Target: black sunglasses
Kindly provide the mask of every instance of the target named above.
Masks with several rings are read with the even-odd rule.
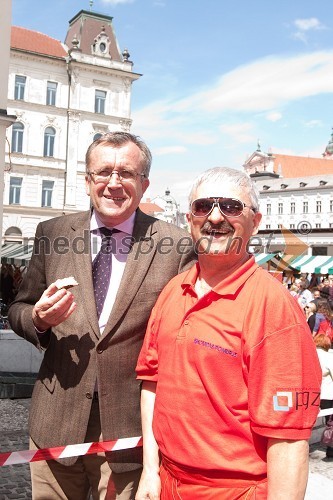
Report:
[[[202,198],[194,200],[191,204],[191,212],[193,216],[198,217],[205,217],[209,215],[212,211],[215,206],[217,206],[222,214],[228,217],[239,217],[243,212],[245,207],[247,207],[256,212],[254,208],[244,203],[240,200],[232,198],[226,198],[221,197],[217,198]]]

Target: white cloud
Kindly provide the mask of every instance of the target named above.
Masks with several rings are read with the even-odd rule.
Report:
[[[273,110],[288,102],[326,92],[333,93],[333,51],[327,52],[321,51],[288,58],[276,57],[268,57],[240,67],[221,77],[215,86],[191,96],[176,103],[173,109],[184,112],[194,107],[209,112],[233,111],[252,112]]]
[[[293,38],[297,39],[303,42],[303,43],[307,43],[307,37],[305,33],[310,31],[313,30],[322,30],[326,29],[326,26],[321,23],[317,18],[311,17],[313,18],[301,19],[297,19],[294,21],[294,25],[295,25],[298,31],[297,30],[294,34],[293,32]]]
[[[316,18],[309,18],[307,19],[295,19],[294,24],[299,30],[303,31],[313,30],[320,30],[325,29],[325,26]]]
[[[237,68],[223,75],[211,86],[182,98],[156,101],[132,113],[133,122],[132,131],[143,137],[152,147],[156,146],[161,162],[163,158],[168,159],[167,154],[179,153],[180,157],[184,152],[172,150],[175,145],[184,147],[189,154],[195,146],[210,147],[209,157],[216,162],[224,155],[223,151],[233,152],[230,162],[235,165],[240,164],[242,160],[235,156],[237,149],[241,158],[243,154],[238,146],[244,144],[256,144],[257,138],[262,135],[261,130],[262,125],[256,124],[258,118],[263,117],[273,123],[282,119],[282,114],[279,110],[283,108],[283,116],[288,117],[288,105],[316,95],[333,93],[333,51],[319,51],[291,57],[281,57],[273,56],[255,61]],[[315,121],[311,119],[312,126],[320,126]],[[182,164],[180,158],[177,164]]]
[[[308,128],[311,128],[322,127],[323,125],[322,121],[314,119],[304,123],[304,126]]]
[[[266,118],[267,120],[272,122],[276,122],[282,119],[282,115],[281,113],[276,111],[272,111],[266,115]]]

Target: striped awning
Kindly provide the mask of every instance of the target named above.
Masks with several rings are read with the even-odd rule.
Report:
[[[270,263],[272,268],[274,268],[278,271],[287,271],[298,272],[298,271],[295,267],[296,263],[301,259],[302,259],[302,256],[299,256],[283,254],[280,253],[275,255],[272,259]]]
[[[255,255],[255,260],[258,265],[262,265],[266,263],[272,259],[274,256],[275,258],[276,253],[268,254],[264,253],[260,253]]]
[[[15,242],[7,243],[2,245],[1,252],[1,263],[13,264],[18,265],[27,265],[28,261],[30,260],[33,248],[33,243],[24,244]]]
[[[301,257],[296,261],[292,261],[292,266],[297,270],[302,273],[332,274],[333,274],[333,256],[312,256],[306,255]]]

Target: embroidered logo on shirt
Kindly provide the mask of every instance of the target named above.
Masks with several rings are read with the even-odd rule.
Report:
[[[223,354],[229,355],[233,357],[237,357],[237,353],[231,350],[215,344],[196,338],[194,340],[194,344],[196,344],[210,349],[215,350],[222,353]]]
[[[315,391],[310,389],[309,390],[305,389],[297,389],[290,391],[277,391],[275,395],[273,395],[273,407],[274,411],[285,412],[289,412],[293,407],[295,410],[304,409],[306,410],[310,407],[319,407],[320,401],[320,392]]]
[[[277,392],[273,397],[273,403],[274,411],[289,411],[293,406],[292,396],[292,392]]]

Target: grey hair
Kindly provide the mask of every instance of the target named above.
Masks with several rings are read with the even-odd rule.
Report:
[[[110,146],[118,148],[130,142],[134,143],[141,151],[141,165],[143,170],[142,172],[147,179],[149,176],[152,160],[152,156],[151,152],[148,147],[145,143],[140,137],[127,132],[119,131],[115,131],[104,134],[94,141],[88,148],[85,159],[86,163],[86,173],[89,173],[90,161],[92,151],[99,145],[106,146]]]
[[[228,197],[228,193],[223,193],[223,184],[226,182],[231,182],[235,184],[235,186],[243,190],[250,198],[251,205],[255,212],[259,212],[259,192],[257,187],[247,173],[227,167],[215,167],[204,172],[197,177],[194,182],[189,195],[189,205],[191,205],[195,195],[196,191],[201,184],[205,182],[209,182],[216,183],[217,186],[220,186],[221,192],[221,196],[225,196]]]

